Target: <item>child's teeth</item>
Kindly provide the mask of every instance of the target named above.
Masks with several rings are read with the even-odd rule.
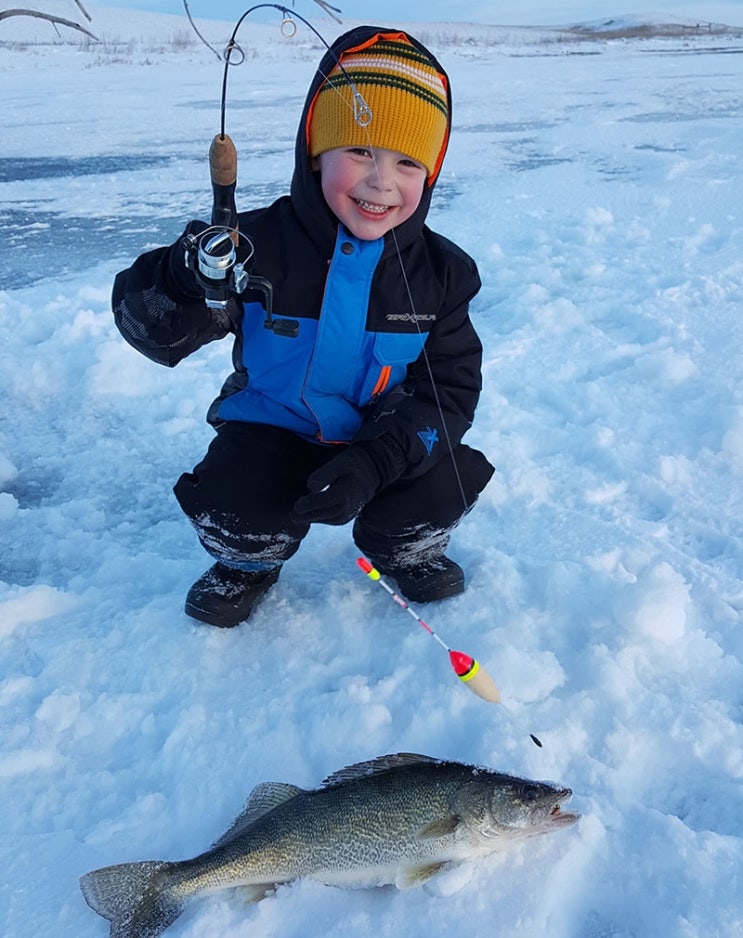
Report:
[[[371,212],[378,213],[382,213],[386,211],[386,206],[382,206],[370,203],[363,200],[357,200],[357,204],[365,210]]]

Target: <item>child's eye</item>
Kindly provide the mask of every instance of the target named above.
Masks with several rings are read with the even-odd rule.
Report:
[[[405,158],[401,160],[399,164],[407,167],[411,167],[415,169],[425,170],[424,166],[411,158]]]
[[[358,147],[353,147],[348,149],[347,153],[348,152],[354,155],[365,157],[371,157],[371,152],[368,148]]]

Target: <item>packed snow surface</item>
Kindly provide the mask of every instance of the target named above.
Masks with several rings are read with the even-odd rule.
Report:
[[[219,127],[220,61],[188,34],[186,20],[91,6],[98,44],[36,22],[5,21],[0,32],[0,214],[5,242],[0,257],[0,841],[2,931],[5,938],[102,936],[109,926],[84,904],[76,879],[88,869],[126,860],[186,858],[203,850],[226,829],[254,785],[272,779],[312,787],[341,766],[389,752],[417,751],[570,786],[579,825],[447,873],[418,890],[341,891],[306,881],[282,887],[256,906],[227,891],[194,904],[167,932],[175,938],[377,938],[382,935],[553,938],[733,937],[743,931],[743,503],[743,40],[734,34],[609,39],[431,23],[416,28],[451,72],[455,131],[429,222],[476,257],[484,283],[471,311],[484,344],[484,391],[468,442],[483,449],[497,468],[494,478],[453,538],[450,554],[467,569],[465,595],[418,610],[448,644],[476,656],[500,686],[505,707],[482,702],[455,678],[443,649],[358,570],[349,528],[316,527],[249,623],[229,632],[199,625],[182,613],[184,592],[210,562],[175,503],[170,486],[201,457],[212,436],[203,416],[229,368],[229,341],[213,344],[172,370],[157,367],[126,346],[114,326],[108,303],[114,274],[147,248],[174,240],[188,218],[209,215],[208,146]],[[300,103],[323,47],[306,29],[286,43],[273,23],[244,25],[245,64],[230,73],[226,124],[240,154],[239,207],[263,205],[287,190]],[[231,26],[205,23],[207,38],[223,47]],[[328,39],[343,28],[316,18]]]

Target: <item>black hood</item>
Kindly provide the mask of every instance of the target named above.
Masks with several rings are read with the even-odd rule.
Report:
[[[291,185],[291,199],[296,214],[312,240],[328,258],[332,255],[337,234],[338,220],[327,205],[321,190],[319,173],[312,171],[306,143],[306,125],[309,108],[317,92],[327,76],[337,63],[342,53],[363,43],[380,33],[400,33],[398,28],[366,26],[358,26],[338,37],[322,58],[308,91],[297,134],[295,149],[295,167]],[[402,249],[415,240],[422,231],[429,208],[436,180],[431,184],[426,186],[419,205],[414,214],[402,224],[394,229],[395,239],[389,231],[386,236],[384,254],[395,252],[397,246]],[[451,95],[448,78],[445,71],[429,50],[405,31],[406,36],[413,45],[428,56],[432,63],[446,78],[449,119],[451,127]]]

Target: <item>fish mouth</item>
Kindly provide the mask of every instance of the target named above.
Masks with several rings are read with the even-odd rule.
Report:
[[[581,815],[577,812],[567,811],[563,810],[563,806],[572,796],[572,790],[568,789],[563,789],[555,794],[555,800],[553,806],[548,815],[548,819],[551,826],[568,826],[578,821]]]

